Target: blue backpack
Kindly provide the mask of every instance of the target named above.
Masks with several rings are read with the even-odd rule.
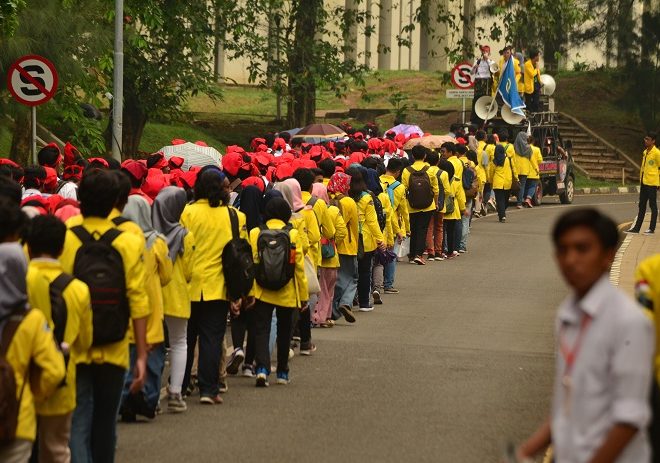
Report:
[[[401,186],[401,182],[397,181],[396,181],[389,185],[388,185],[387,189],[387,193],[389,197],[391,205],[391,206],[394,210],[394,191],[400,184]]]

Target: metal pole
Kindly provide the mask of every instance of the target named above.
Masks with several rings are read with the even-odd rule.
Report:
[[[281,105],[282,101],[281,90],[281,83],[279,67],[280,65],[280,17],[278,12],[276,19],[276,56],[277,64],[276,69],[278,69],[277,76],[276,75],[277,83],[277,92],[276,119],[278,123],[281,121],[281,114],[282,110]]]
[[[466,104],[466,99],[464,98],[462,98],[462,123],[465,124],[465,120]]]
[[[115,29],[114,52],[113,96],[113,105],[112,146],[112,157],[121,162],[122,158],[122,138],[123,116],[123,66],[124,62],[123,49],[123,23],[124,15],[123,0],[115,0]]]
[[[38,164],[37,163],[37,125],[36,110],[36,106],[31,106],[31,135],[32,141],[31,139],[32,151],[32,160],[34,165]]]

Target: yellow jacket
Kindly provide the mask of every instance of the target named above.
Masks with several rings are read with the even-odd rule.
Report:
[[[637,299],[644,308],[647,315],[653,320],[656,333],[656,353],[654,365],[658,386],[660,386],[660,283],[660,254],[655,254],[641,262],[637,268],[635,274],[635,284]]]
[[[521,85],[521,78],[522,74],[521,71],[520,62],[516,57],[511,56],[514,62],[514,71],[517,87],[518,93],[523,93],[524,89]],[[504,70],[504,58],[505,57],[501,56],[499,62],[499,70],[498,77],[494,83],[495,91],[497,88],[497,84],[498,84]]]
[[[454,211],[450,214],[445,214],[444,219],[447,220],[462,220],[462,215],[466,208],[466,198],[464,189],[462,187],[462,180],[456,177],[455,176],[452,182],[451,181],[450,188],[451,194],[454,198]]]
[[[44,314],[39,310],[30,310],[26,314],[17,329],[8,348],[6,358],[13,368],[15,377],[17,398],[21,398],[19,409],[16,438],[34,441],[36,433],[35,399],[39,401],[44,401],[53,394],[65,376],[64,358],[57,347],[51,330]],[[30,383],[24,385],[26,378]],[[32,373],[38,371],[37,376]]]
[[[484,149],[488,155],[489,161],[488,168],[489,170],[492,164],[493,164],[495,148],[497,146],[494,144],[489,144],[485,145]]]
[[[193,233],[188,231],[183,240],[183,254],[178,254],[173,265],[172,277],[169,283],[162,288],[164,315],[186,319],[190,318],[191,307],[190,302],[190,296],[188,290],[188,285],[192,277],[192,272],[195,256],[195,241]]]
[[[295,254],[295,271],[294,276],[284,287],[279,290],[271,290],[263,288],[255,281],[254,286],[254,295],[257,300],[282,307],[293,308],[301,307],[301,301],[306,301],[309,299],[308,290],[308,283],[305,275],[304,264],[304,253],[300,252],[303,244],[295,227],[290,230],[289,235]],[[257,244],[258,237],[260,232],[260,228],[255,228],[250,231],[250,241],[253,251],[253,255],[255,264],[259,263],[259,258]],[[265,225],[270,229],[284,229],[285,223],[277,219],[269,219]]]
[[[353,199],[348,196],[344,196],[339,199],[341,214],[347,228],[347,235],[345,239],[341,241],[337,240],[337,250],[339,254],[353,256],[357,256],[358,244],[358,216],[357,205]]]
[[[640,179],[642,184],[650,186],[660,186],[660,176],[659,172],[660,164],[660,150],[656,145],[643,152],[642,166],[640,172]]]
[[[462,176],[464,168],[464,163],[456,156],[452,156],[447,159],[447,160],[452,163],[452,164],[454,168],[454,177],[458,178],[462,180]],[[461,185],[462,187],[462,183],[461,181]]]
[[[408,203],[408,209],[409,213],[424,212],[436,210],[435,198],[437,198],[439,191],[437,177],[427,170],[427,174],[429,177],[434,198],[430,206],[424,209],[414,209]],[[401,183],[403,183],[407,191],[409,188],[410,172],[408,168],[403,170],[401,177]],[[422,161],[416,161],[410,166],[413,170],[418,171],[430,165]]]
[[[147,292],[151,309],[151,313],[147,321],[147,327],[146,340],[148,344],[156,344],[164,342],[164,333],[163,326],[164,312],[163,293],[162,288],[172,280],[173,266],[168,254],[168,248],[166,242],[158,236],[151,248],[146,250],[145,259],[145,288]]]
[[[334,235],[334,225],[327,217],[327,204],[321,198],[317,198],[312,208],[311,215],[308,210],[304,213],[310,215],[319,231],[319,237],[314,246],[311,244],[313,261],[317,267],[321,264],[322,256],[321,257],[320,241],[321,237],[329,239]],[[307,192],[302,192],[302,199],[305,204],[309,203],[312,197],[311,193]]]
[[[386,226],[382,233],[387,246],[392,247],[394,246],[394,241],[395,235],[393,222],[394,220],[393,214],[393,210],[389,199],[389,195],[385,192],[383,192],[378,195],[378,198],[381,202],[384,212],[386,216]]]
[[[364,192],[356,203],[357,205],[359,228],[363,238],[364,250],[366,252],[374,251],[377,247],[377,243],[384,242],[384,238],[379,226],[375,208],[371,194]]]
[[[65,384],[58,388],[47,400],[37,401],[36,406],[37,413],[44,416],[63,415],[73,411],[76,406],[76,364],[81,356],[85,355],[92,343],[92,315],[89,289],[84,282],[74,279],[66,288],[62,294],[67,310],[67,316],[63,339],[70,347],[69,361],[67,367]],[[63,271],[60,262],[54,259],[37,258],[30,261],[26,278],[29,305],[43,312],[51,328],[54,328],[51,312],[51,303],[49,291],[50,285]]]
[[[515,153],[514,158],[514,162],[516,169],[517,175],[523,175],[528,176],[530,172],[531,166],[530,159],[523,156],[518,155],[518,153]]]
[[[192,273],[192,277],[189,287],[191,301],[196,302],[202,301],[227,300],[225,283],[222,264],[222,252],[225,246],[232,238],[232,229],[228,210],[229,206],[211,207],[207,199],[200,199],[186,206],[181,216],[180,223],[187,229],[193,233],[197,238],[195,246],[195,258]],[[234,209],[237,215],[240,238],[248,239],[248,234],[246,228],[246,217],[244,213]]]
[[[510,190],[513,182],[513,178],[517,178],[517,174],[515,164],[513,161],[512,157],[507,155],[504,162],[503,166],[496,166],[493,162],[490,167],[490,176],[493,189],[497,189]]]
[[[540,148],[532,145],[532,153],[530,157],[530,169],[528,179],[538,180],[540,177],[539,165],[543,162],[543,159]]]
[[[139,238],[129,232],[123,232],[113,243],[113,247],[119,252],[123,260],[126,279],[126,290],[130,308],[130,318],[137,319],[146,317],[151,313],[148,297],[144,286],[145,276],[145,271],[143,259],[144,249]],[[99,346],[92,346],[78,363],[109,363],[127,369],[129,364],[128,351],[128,336],[121,341],[115,343]],[[76,254],[81,245],[80,241],[74,233],[69,230],[66,236],[64,249],[60,259],[64,272],[72,274]],[[102,234],[115,227],[110,220],[96,217],[90,217],[84,219],[81,225],[89,232]]]
[[[524,92],[527,94],[532,94],[534,91],[534,78],[536,77],[540,83],[540,71],[529,58],[524,64]]]
[[[440,174],[439,179],[441,187],[444,191],[445,201],[448,196],[452,195],[452,190],[447,172],[443,170]],[[440,206],[439,212],[444,214],[446,211],[446,202]]]
[[[486,140],[482,140],[477,142],[477,154],[478,164],[482,167],[486,167],[483,162],[483,151],[485,150],[486,146]]]
[[[333,240],[335,244],[335,255],[330,258],[326,258],[322,259],[321,267],[326,268],[337,268],[340,266],[337,248],[337,243],[343,242],[346,238],[348,234],[348,230],[341,214],[338,208],[334,206],[328,206],[327,211],[328,218],[332,221],[335,229],[335,233]]]
[[[410,227],[408,205],[406,194],[406,187],[401,182],[397,187],[393,189],[393,194],[394,204],[392,204],[394,219],[393,230],[396,233],[400,232],[404,235],[410,234]],[[397,181],[393,176],[384,174],[379,177],[382,188],[387,193],[388,187]]]

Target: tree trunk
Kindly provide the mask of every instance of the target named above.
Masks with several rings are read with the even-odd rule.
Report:
[[[301,127],[314,122],[316,109],[316,87],[315,76],[310,70],[314,62],[315,46],[315,40],[317,29],[319,12],[323,5],[323,0],[309,0],[300,2],[295,16],[296,26],[293,46],[288,58],[289,68],[288,82],[289,98],[287,109],[287,121],[291,127]]]
[[[23,166],[32,164],[31,151],[31,116],[30,111],[19,110],[18,114],[16,115],[14,128],[12,137],[12,141],[10,155],[10,159]]]
[[[632,59],[634,44],[634,25],[632,17],[633,9],[633,2],[630,0],[618,0],[617,11],[617,67],[624,67],[632,64]]]
[[[613,48],[614,24],[614,16],[613,12],[614,8],[614,0],[608,0],[607,5],[607,10],[605,26],[605,48],[606,68],[611,68],[611,59],[614,55]]]
[[[145,112],[136,104],[134,99],[125,93],[125,101],[123,110],[122,143],[121,151],[122,153],[122,160],[138,157],[138,149],[147,119]],[[108,125],[104,134],[107,150],[110,151],[112,147],[112,125],[113,121],[112,114],[111,110]]]

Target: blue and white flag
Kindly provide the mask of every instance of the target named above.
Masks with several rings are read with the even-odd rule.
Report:
[[[504,103],[510,107],[513,113],[523,116],[525,115],[523,109],[526,107],[518,92],[514,69],[514,57],[513,56],[506,62],[498,87],[498,93],[502,96]]]

